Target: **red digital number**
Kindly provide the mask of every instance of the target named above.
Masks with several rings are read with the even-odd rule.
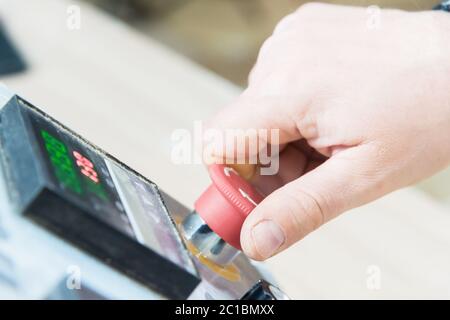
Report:
[[[87,177],[94,182],[97,183],[99,182],[98,175],[94,168],[94,166],[91,161],[78,152],[73,150],[73,154],[76,160],[76,164],[80,169],[81,173]]]

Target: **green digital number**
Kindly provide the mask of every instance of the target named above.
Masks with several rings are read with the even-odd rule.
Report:
[[[85,177],[85,181],[87,182],[87,187],[88,191],[94,194],[101,199],[105,201],[107,201],[109,200],[104,188],[103,187],[101,184],[94,183],[93,181]]]
[[[82,187],[76,172],[74,166],[73,162],[68,153],[67,147],[59,140],[46,131],[41,129],[41,135],[44,141],[47,152],[51,163],[53,167],[55,174],[59,182],[69,189],[78,194],[82,194]]]

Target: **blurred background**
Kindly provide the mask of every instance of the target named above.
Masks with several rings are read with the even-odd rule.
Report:
[[[83,0],[93,3],[128,23],[142,32],[158,40],[238,85],[245,86],[248,74],[255,60],[259,48],[264,40],[271,34],[274,27],[281,18],[294,10],[307,1],[301,0]],[[396,8],[408,10],[427,10],[435,5],[436,0],[343,0],[341,1],[323,1],[329,3],[363,6],[377,5],[384,8]]]

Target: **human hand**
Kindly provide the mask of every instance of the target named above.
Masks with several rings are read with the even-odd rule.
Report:
[[[263,260],[287,248],[321,225],[345,211],[371,201],[391,191],[414,183],[448,166],[450,159],[450,14],[440,12],[424,12],[410,13],[397,10],[381,10],[379,29],[372,29],[367,26],[368,15],[364,8],[317,4],[307,4],[281,21],[270,38],[262,46],[255,66],[250,74],[248,87],[233,104],[224,109],[208,125],[221,130],[229,128],[250,129],[280,129],[280,171],[274,176],[255,175],[251,181],[267,196],[246,219],[241,232],[241,242],[244,252],[253,259]],[[224,156],[220,147],[215,150],[215,157]],[[227,155],[235,146],[226,145]],[[263,137],[259,137],[261,142],[271,144]]]

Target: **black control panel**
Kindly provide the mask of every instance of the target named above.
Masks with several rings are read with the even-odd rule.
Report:
[[[0,137],[2,162],[8,181],[11,198],[16,207],[18,214],[22,214],[93,255],[99,259],[140,282],[167,298],[182,299],[187,297],[200,282],[196,269],[186,249],[168,212],[157,186],[117,160],[88,142],[21,98],[14,96],[0,112]]]

